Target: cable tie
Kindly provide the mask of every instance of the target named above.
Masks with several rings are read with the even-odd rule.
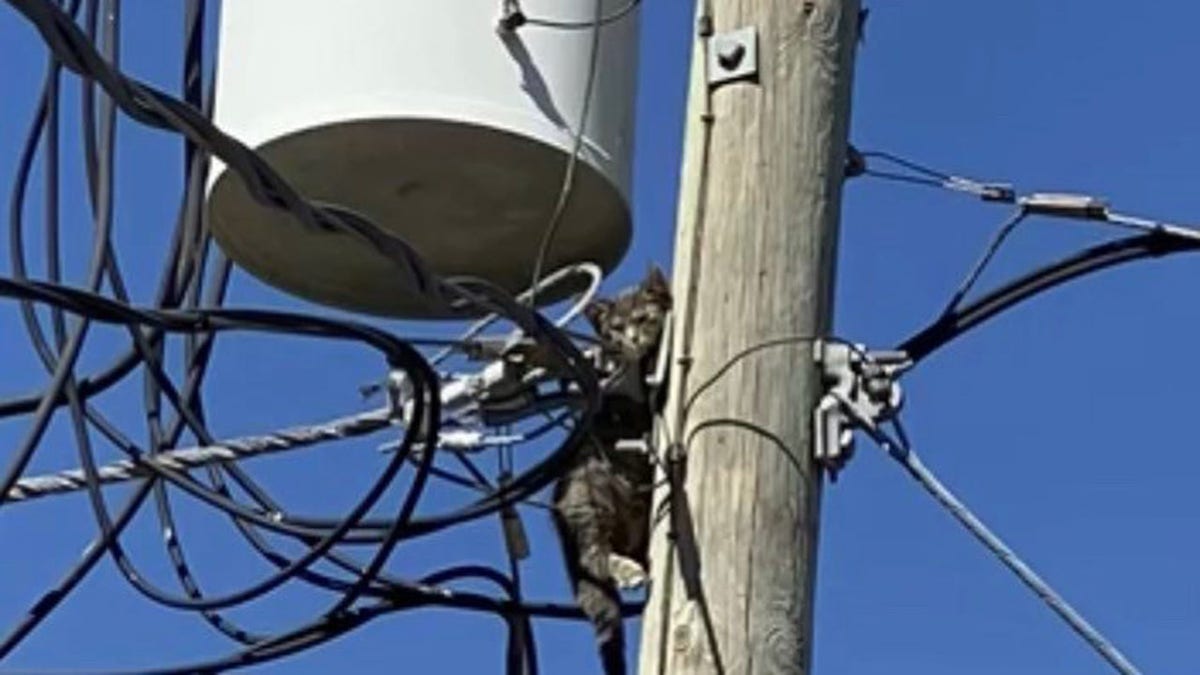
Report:
[[[860,176],[864,174],[868,168],[866,159],[862,153],[853,145],[848,144],[844,170],[844,178],[852,178]]]
[[[509,502],[504,505],[501,510],[501,521],[505,544],[508,555],[512,560],[523,560],[530,557],[530,547],[523,523],[518,512],[513,503]],[[512,474],[507,471],[500,473],[498,483],[501,490],[507,490],[512,482]]]

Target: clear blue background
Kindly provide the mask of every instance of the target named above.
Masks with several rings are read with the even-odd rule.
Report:
[[[1200,671],[1194,640],[1200,632],[1200,589],[1197,582],[1200,462],[1193,441],[1199,367],[1190,348],[1200,335],[1194,292],[1200,285],[1200,260],[1183,255],[1109,272],[1034,300],[938,353],[906,378],[908,431],[930,464],[1149,674]],[[874,2],[856,77],[852,138],[863,149],[888,149],[967,176],[1012,181],[1022,190],[1073,190],[1106,196],[1122,211],[1200,223],[1196,157],[1200,154],[1200,101],[1194,76],[1200,7],[1183,0],[1136,4],[1106,0]],[[826,492],[818,582],[816,670],[821,673],[1098,673],[1103,665],[895,467],[865,445],[841,481]],[[839,264],[836,333],[881,348],[897,343],[936,313],[1005,211],[950,193],[857,180],[846,186]],[[216,434],[233,435],[329,418],[362,408],[354,388],[382,372],[375,355],[301,340],[239,337],[220,343],[206,397]],[[13,669],[149,666],[215,655],[230,647],[193,616],[161,609],[135,594],[107,562],[4,666]],[[634,248],[607,288],[616,289],[642,274],[648,261],[670,263],[692,2],[649,0],[644,7]],[[261,672],[500,672],[504,631],[494,618],[429,609],[386,618],[324,647],[257,669]],[[120,126],[117,242],[137,299],[149,300],[180,187],[178,145],[170,135],[125,123]],[[13,620],[76,559],[95,526],[82,496],[7,507],[0,514],[0,619]],[[381,461],[369,440],[253,463],[253,471],[286,502],[307,513],[337,511],[365,484]],[[46,56],[34,32],[10,7],[0,6],[0,205],[7,211],[17,149],[25,136]],[[181,500],[180,530],[204,587],[226,592],[265,573],[224,520]],[[126,2],[123,45],[127,70],[167,88],[177,83],[179,3]],[[1033,220],[1019,230],[984,282],[993,282],[1113,234],[1093,225]],[[394,570],[419,574],[453,563],[500,560],[498,527],[491,521],[401,548]],[[66,80],[64,226],[70,237],[71,280],[80,282],[88,231],[77,145],[76,81]],[[0,395],[29,391],[45,383],[10,302],[0,306]],[[597,673],[590,634],[583,625],[539,624],[543,673]],[[525,570],[533,598],[566,597],[558,555],[540,511],[526,514],[536,554]],[[257,629],[285,628],[328,602],[303,590],[286,590],[234,615]],[[124,541],[149,578],[172,587],[155,524],[147,512]],[[105,411],[141,437],[139,383],[133,380],[100,399]],[[32,470],[72,467],[78,462],[60,418]],[[297,303],[238,274],[230,303],[295,307]],[[84,366],[103,364],[124,340],[107,328],[89,343]],[[31,249],[39,251],[40,183],[35,179],[29,206]],[[0,422],[0,443],[12,448],[25,428],[21,420]],[[462,495],[434,494],[433,504]]]

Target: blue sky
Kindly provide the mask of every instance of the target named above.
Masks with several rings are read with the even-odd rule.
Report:
[[[1200,262],[1185,255],[1116,269],[1039,297],[947,347],[906,376],[908,430],[927,463],[1148,673],[1191,673],[1198,665],[1191,641],[1200,629],[1200,546],[1193,535],[1200,520],[1200,460],[1189,442],[1199,366],[1188,354],[1200,331],[1192,290],[1200,281]],[[1188,74],[1198,55],[1194,31],[1200,8],[1183,0],[1160,0],[1152,9],[1106,0],[1015,0],[1002,5],[946,1],[874,3],[856,77],[852,139],[862,149],[889,150],[961,175],[1013,182],[1019,189],[1076,191],[1105,196],[1121,211],[1200,224],[1195,158],[1200,155],[1200,96]],[[900,471],[864,443],[842,479],[825,493],[817,598],[816,671],[822,673],[1098,673],[1103,665]],[[934,316],[1005,214],[1005,208],[951,193],[859,179],[845,187],[835,326],[838,335],[879,347],[893,346]],[[378,374],[378,358],[351,348],[294,339],[238,337],[220,344],[206,396],[214,431],[222,437],[333,417],[362,407],[355,388]],[[229,648],[194,616],[163,610],[141,597],[106,563],[5,665],[13,669],[147,666],[215,655]],[[670,262],[692,2],[648,0],[644,10],[633,248],[607,287],[614,289],[641,275],[648,261]],[[352,662],[356,672],[500,673],[503,626],[493,618],[429,609],[383,619],[354,634],[257,672],[323,673]],[[117,242],[137,299],[149,298],[179,189],[178,150],[171,136],[122,123],[118,173]],[[0,627],[12,621],[76,558],[94,528],[84,498],[72,497],[3,509],[0,536],[10,554],[0,576]],[[368,441],[253,464],[254,475],[305,512],[335,510],[367,481],[379,460]],[[0,202],[6,214],[17,150],[26,132],[46,56],[34,33],[10,7],[0,6]],[[126,69],[163,86],[174,86],[177,69],[179,7],[145,0],[125,3],[124,44]],[[220,517],[183,505],[180,528],[202,581],[226,592],[264,572]],[[1115,234],[1094,225],[1032,220],[1021,226],[983,281],[993,283]],[[394,569],[417,574],[456,562],[500,560],[498,527],[491,521],[402,548]],[[0,396],[33,390],[44,382],[10,303],[0,307]],[[537,626],[543,673],[597,672],[587,628],[547,623]],[[525,571],[534,598],[565,598],[558,553],[540,512],[527,516],[535,553]],[[74,106],[75,81],[67,80],[64,228],[86,229]],[[257,628],[284,627],[322,606],[310,592],[287,590],[239,614]],[[171,580],[152,517],[137,521],[124,542],[150,578],[169,588]],[[230,303],[312,309],[238,274]],[[139,382],[106,394],[100,404],[116,419],[138,430]],[[47,470],[77,463],[61,420],[33,468]],[[121,342],[117,332],[100,330],[84,355],[85,366],[103,363]],[[11,448],[24,428],[20,420],[0,422],[0,443]],[[82,272],[84,236],[66,251],[76,282]],[[34,224],[42,211],[35,203],[26,214]]]

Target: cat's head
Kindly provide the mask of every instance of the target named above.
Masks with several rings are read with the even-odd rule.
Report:
[[[583,311],[606,348],[618,350],[625,356],[631,358],[641,358],[656,349],[661,338],[667,315],[671,308],[671,297],[669,284],[662,271],[656,266],[652,266],[644,280],[636,286],[623,292],[613,299],[599,299],[590,303]]]

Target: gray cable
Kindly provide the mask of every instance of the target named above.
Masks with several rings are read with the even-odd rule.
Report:
[[[238,460],[309,446],[322,442],[357,437],[378,431],[391,425],[392,410],[385,408],[340,418],[323,424],[292,427],[265,435],[242,437],[223,441],[215,445],[186,448],[144,456],[136,461],[126,458],[97,468],[99,484],[105,485],[133,480],[154,475],[154,471],[147,464],[178,471],[184,471],[223,462]],[[71,469],[52,474],[19,479],[2,502],[15,502],[83,490],[89,485],[83,469]]]
[[[894,459],[899,462],[922,487],[992,553],[1056,614],[1093,648],[1103,659],[1122,675],[1140,675],[1140,671],[1104,636],[1032,569],[1002,540],[995,534],[927,468],[906,441],[897,442],[880,431],[871,434],[874,440]],[[897,425],[897,429],[903,439],[903,429]]]
[[[322,424],[291,427],[268,434],[235,438],[212,445],[178,449],[144,456],[138,460],[123,459],[97,468],[98,485],[110,485],[152,476],[156,473],[149,465],[177,471],[184,471],[230,461],[235,461],[312,446],[324,442],[352,438],[370,434],[390,426],[395,413],[386,407],[355,415],[339,418]],[[87,477],[83,469],[75,468],[54,473],[20,479],[0,503],[19,502],[85,490],[89,486]],[[524,442],[529,439],[523,433],[488,435],[478,430],[450,430],[440,431],[438,446],[459,451],[472,451]],[[378,447],[383,452],[394,452],[402,443],[393,441]]]

